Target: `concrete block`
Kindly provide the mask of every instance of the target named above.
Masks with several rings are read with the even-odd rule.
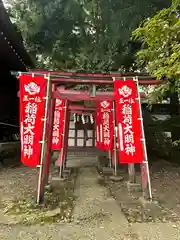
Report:
[[[113,175],[114,173],[114,169],[109,167],[103,167],[102,170],[103,174],[106,175]]]
[[[62,182],[66,180],[65,178],[62,178],[58,176],[56,177],[52,177],[51,180],[53,182]]]
[[[64,187],[64,183],[65,184],[67,179],[63,178],[65,177],[61,178],[58,176],[57,177],[53,177],[51,180],[51,183],[50,183],[52,187],[52,189],[58,189],[62,187],[63,185]]]
[[[142,196],[143,197],[139,197],[139,201],[143,206],[144,207],[157,207],[158,205],[158,201],[154,200],[149,200]]]
[[[120,176],[110,176],[110,178],[109,179],[114,182],[119,182],[124,180],[124,178]]]
[[[141,184],[135,183],[130,183],[129,181],[125,184],[127,184],[128,191],[131,192],[141,192],[142,190]]]

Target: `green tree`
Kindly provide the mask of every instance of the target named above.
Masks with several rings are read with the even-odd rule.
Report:
[[[175,0],[169,8],[163,10],[158,13],[153,17],[144,21],[133,33],[133,39],[138,40],[142,42],[142,46],[141,50],[137,52],[137,60],[138,64],[142,67],[146,67],[148,72],[162,80],[163,84],[159,86],[155,87],[154,92],[153,90],[149,96],[150,103],[157,102],[161,102],[163,98],[169,97],[170,99],[171,108],[170,112],[172,119],[172,139],[175,140],[179,139],[180,131],[179,120],[179,104],[180,82],[180,17],[180,0]]]
[[[175,0],[171,7],[164,9],[157,14],[152,18],[147,20],[140,25],[133,33],[133,39],[138,40],[142,42],[142,46],[141,50],[137,52],[137,56],[138,64],[143,67],[147,67],[147,70],[159,79],[164,80],[164,84],[156,88],[154,92],[152,92],[151,99],[156,101],[160,101],[163,97],[167,97],[167,94],[176,92],[179,93],[180,89],[180,31],[180,0]]]
[[[132,32],[144,18],[151,16],[160,9],[169,5],[170,0],[147,0],[149,1],[139,0],[135,1],[131,0],[124,1],[114,0],[83,0],[56,0],[52,1],[44,0],[19,0],[14,2],[9,11],[16,21],[16,24],[22,33],[23,38],[27,48],[34,59],[38,57],[38,67],[43,67],[42,62],[49,68],[58,69],[72,69],[88,71],[94,71],[105,72],[121,68],[129,70],[134,60],[132,56],[138,45],[132,42],[128,43],[130,37]]]

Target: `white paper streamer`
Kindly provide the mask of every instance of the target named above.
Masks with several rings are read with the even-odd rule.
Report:
[[[74,123],[76,123],[76,114],[74,113],[73,115],[74,119]]]
[[[93,115],[91,113],[90,117],[90,121],[92,125],[94,122]]]
[[[83,114],[81,117],[81,119],[83,124],[85,124],[85,119]]]

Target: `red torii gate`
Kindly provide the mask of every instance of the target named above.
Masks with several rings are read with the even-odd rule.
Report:
[[[52,95],[54,99],[64,99],[67,101],[80,101],[84,100],[99,101],[109,100],[113,101],[115,100],[115,96],[114,92],[96,92],[96,96],[94,97],[89,96],[89,92],[87,91],[65,90],[67,89],[65,89],[60,87],[58,88],[57,86],[57,88]],[[78,114],[88,115],[90,114],[89,111],[91,111],[91,112],[96,110],[96,108],[88,108],[83,106],[75,105],[71,105],[67,108],[69,108],[70,112]],[[66,131],[64,133],[64,138],[62,152],[64,152],[65,153],[60,153],[60,155],[58,159],[59,162],[66,162],[67,151],[68,141],[68,121],[64,120],[67,122],[67,126],[65,127]],[[145,98],[145,94],[143,93],[141,93],[141,98],[143,99]],[[61,169],[60,174],[61,177],[62,175],[62,166],[59,168]],[[115,159],[116,156],[115,155],[116,153],[112,155]]]
[[[94,97],[90,92],[86,91],[78,91],[65,88],[71,86],[69,87],[75,86],[79,84],[98,85],[113,85],[113,77],[124,80],[124,78],[132,78],[136,76],[131,73],[125,75],[114,73],[116,74],[93,74],[66,72],[56,72],[37,70],[32,70],[25,74],[42,75],[46,74],[50,76],[50,97],[47,111],[49,115],[49,125],[48,138],[46,152],[46,171],[45,182],[49,181],[48,180],[50,164],[51,141],[52,137],[52,128],[53,124],[54,114],[55,99],[66,99],[65,114],[65,125],[63,135],[63,142],[62,149],[59,156],[59,160],[63,163],[66,160],[68,140],[68,129],[70,114],[70,110],[74,113],[84,113],[88,115],[89,112],[93,112],[96,108],[89,108],[77,105],[69,104],[69,102],[87,100],[95,101],[114,100],[114,92],[103,92],[97,91]],[[138,81],[140,85],[155,85],[163,83],[150,76],[138,76],[139,81]],[[39,192],[39,203],[43,198],[44,190],[44,183],[41,182]],[[146,96],[141,92],[141,99]]]
[[[111,73],[107,74],[87,73],[73,71],[71,72],[55,71],[51,71],[38,69],[32,69],[28,72],[42,75],[43,74],[50,74],[50,77],[51,75],[53,81],[58,82],[64,82],[66,78],[68,81],[65,82],[67,82],[79,83],[81,84],[96,84],[96,81],[94,83],[94,80],[98,80],[97,81],[98,85],[103,84],[112,84],[113,80],[112,79],[113,77],[118,78],[116,77],[124,79],[124,77],[129,78],[136,77],[138,76],[139,81],[139,85],[153,85],[162,84],[162,81],[155,78],[155,77],[144,74],[131,72],[127,73]],[[83,78],[81,79],[76,79],[78,78]],[[93,81],[93,83],[92,83],[92,79]]]
[[[115,96],[114,92],[96,92],[96,96],[89,96],[89,92],[87,91],[81,91],[71,90],[67,90],[60,88],[57,87],[57,91],[56,89],[54,93],[53,92],[53,97],[59,99],[65,99],[71,101],[78,101],[87,100],[96,101],[111,100],[111,101],[115,100]],[[141,93],[141,97],[142,99],[145,98],[145,94],[143,93]]]

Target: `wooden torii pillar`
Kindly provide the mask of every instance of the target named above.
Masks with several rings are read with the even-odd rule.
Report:
[[[67,148],[67,146],[66,148],[68,138],[69,130],[69,120],[70,116],[68,108],[69,104],[68,100],[65,100],[64,113],[64,118],[63,122],[64,122],[63,130],[62,143],[62,149],[61,147],[59,155],[58,157],[57,164],[59,167],[59,176],[62,177],[62,173],[64,165]]]

